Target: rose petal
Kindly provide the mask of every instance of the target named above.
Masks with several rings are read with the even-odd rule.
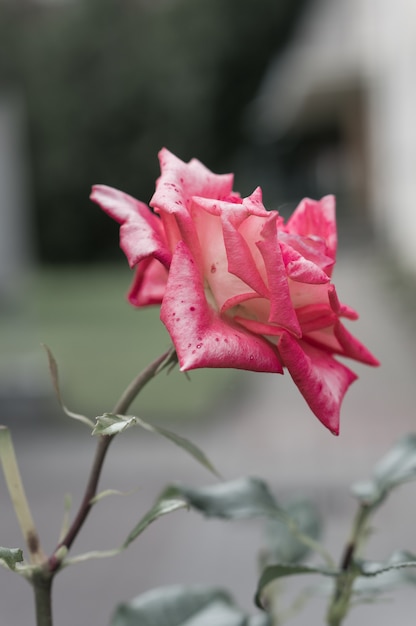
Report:
[[[193,222],[196,229],[197,239],[200,243],[199,257],[195,255],[192,247],[188,246],[194,259],[201,270],[213,296],[218,310],[229,307],[228,303],[245,296],[249,289],[248,285],[237,276],[229,272],[229,261],[224,241],[223,228],[221,217],[208,212],[194,204],[192,212]],[[254,293],[252,297],[258,297],[258,293]]]
[[[325,426],[335,435],[339,435],[339,422],[341,402],[349,386],[357,378],[356,374],[338,362],[327,353],[308,345],[303,342],[299,342],[287,333],[283,333],[278,343],[279,352],[283,362],[312,411]]]
[[[297,336],[301,336],[301,331],[291,299],[286,272],[280,248],[277,242],[276,220],[278,219],[278,214],[270,214],[262,229],[262,240],[256,243],[262,255],[266,270],[270,295],[270,311],[269,322],[285,328]]]
[[[161,319],[166,326],[176,349],[182,371],[203,367],[226,367],[256,371],[282,373],[282,367],[275,349],[268,341],[243,330],[226,317],[222,318],[207,302],[199,270],[185,243],[180,242],[175,251],[170,269],[167,286],[161,309]]]
[[[303,236],[304,237],[318,237],[324,240],[326,244],[326,252],[331,258],[335,260],[337,247],[337,237],[335,211],[335,196],[329,195],[324,197],[319,201],[315,201],[308,198],[303,199],[289,219],[285,228],[286,232]]]
[[[131,268],[147,257],[152,256],[169,268],[171,253],[168,247],[162,223],[145,204],[116,189],[102,185],[95,185],[90,198],[100,206],[105,212],[122,225],[120,229],[120,245],[128,260]]]
[[[193,203],[213,215],[223,215],[228,221],[232,223],[235,228],[239,228],[242,222],[251,216],[255,216],[263,218],[267,217],[269,214],[262,203],[262,196],[261,189],[257,188],[251,195],[238,201],[227,198],[220,200],[210,197],[194,196],[192,199]]]
[[[357,320],[359,316],[357,312],[353,309],[347,305],[340,303],[336,292],[335,285],[329,285],[328,296],[331,307],[336,314],[341,317],[345,317],[352,320]]]
[[[232,193],[233,174],[218,175],[213,173],[198,160],[192,159],[189,163],[185,163],[164,147],[159,154],[159,158],[161,169],[161,175],[157,182],[156,190],[149,205],[160,211],[175,212],[180,211],[182,207],[188,207],[192,197],[197,196],[220,199],[225,197]]]
[[[157,305],[161,304],[165,292],[168,275],[168,272],[164,266],[155,259],[148,258],[144,260],[136,266],[136,270],[134,280],[128,295],[128,299],[131,304],[138,307],[142,306]]]
[[[330,278],[328,273],[333,265],[333,261],[325,255],[312,254],[310,250],[305,250],[306,246],[302,246],[296,245],[300,241],[294,242],[293,237],[290,239],[285,238],[286,233],[279,233],[279,241],[288,276],[293,280],[305,283],[316,284],[323,284],[329,282]],[[299,250],[302,250],[302,254]]]
[[[303,336],[309,333],[329,327],[333,325],[337,319],[336,315],[328,305],[324,304],[312,304],[296,309],[296,313],[301,327]]]
[[[228,271],[239,278],[254,291],[260,296],[269,297],[269,291],[264,282],[259,272],[258,266],[252,257],[248,243],[228,219],[224,218],[222,222],[224,241],[228,263]]]
[[[337,321],[334,326],[334,334],[341,346],[343,355],[363,363],[374,366],[380,365],[379,361],[375,358],[367,348],[346,329],[340,321]]]

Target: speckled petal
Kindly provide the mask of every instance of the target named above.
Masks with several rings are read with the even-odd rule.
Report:
[[[339,435],[339,427],[340,409],[343,398],[348,388],[357,377],[354,372],[335,360],[330,354],[296,340],[287,333],[283,333],[278,343],[279,352],[283,362],[312,411],[325,426],[335,435]]]
[[[160,263],[156,259],[148,258],[139,263],[136,267],[135,276],[127,298],[131,304],[138,307],[161,304],[165,292],[168,275],[168,270]]]
[[[225,316],[220,318],[220,314],[208,304],[204,290],[200,273],[186,244],[180,242],[175,251],[170,269],[168,282],[161,309],[161,319],[167,328],[177,352],[181,371],[204,367],[225,367],[256,371],[282,373],[282,368],[276,350],[268,341],[246,331]]]
[[[157,259],[168,268],[171,258],[171,253],[168,247],[163,226],[159,218],[153,214],[147,205],[116,189],[102,185],[95,185],[90,197],[95,202],[111,217],[121,224],[120,233],[120,245],[128,260],[130,267],[133,267],[146,258],[151,256]]]

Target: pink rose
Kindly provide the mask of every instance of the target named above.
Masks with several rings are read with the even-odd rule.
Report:
[[[338,435],[340,406],[346,390],[357,376],[335,359],[335,355],[345,356],[370,365],[378,365],[377,361],[365,347],[349,333],[340,318],[357,319],[356,312],[339,302],[331,277],[335,261],[337,241],[334,196],[327,196],[318,202],[304,198],[286,224],[276,211],[269,212],[263,207],[260,187],[245,199],[232,190],[233,174],[216,175],[195,159],[186,164],[164,148],[160,153],[161,175],[150,203],[155,215],[147,206],[121,191],[100,185],[94,187],[91,196],[109,215],[120,223],[120,243],[130,265],[137,269],[128,300],[135,306],[161,304],[161,318],[169,332],[177,352],[181,371],[204,367],[227,367],[257,371],[282,373],[285,366],[313,412],[326,427]]]

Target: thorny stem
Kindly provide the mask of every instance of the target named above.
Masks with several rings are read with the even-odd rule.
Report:
[[[49,571],[54,572],[59,568],[61,560],[57,554],[58,551],[69,550],[82,527],[93,505],[92,501],[96,493],[103,465],[109,446],[115,435],[101,435],[99,438],[94,459],[82,501],[77,514],[72,524],[64,537],[60,542],[49,559]],[[136,377],[125,390],[113,409],[113,413],[118,414],[124,414],[143,387],[155,376],[163,369],[174,362],[176,357],[175,351],[171,348],[153,362]]]

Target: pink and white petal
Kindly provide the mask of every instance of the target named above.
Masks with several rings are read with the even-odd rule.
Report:
[[[315,284],[323,284],[329,282],[330,279],[328,275],[317,263],[302,255],[293,247],[278,237],[287,274],[293,280],[304,283]]]
[[[222,221],[224,243],[228,262],[228,271],[236,276],[260,296],[269,297],[269,291],[262,278],[257,265],[253,258],[248,244],[241,234],[225,216]]]
[[[116,189],[100,185],[95,185],[90,197],[95,202],[111,217],[121,224],[120,233],[120,245],[128,260],[130,267],[133,267],[147,257],[153,256],[167,267],[169,267],[171,256],[162,223],[158,217],[154,215],[147,205]]]
[[[253,301],[258,301],[259,297],[257,293],[253,292],[248,292],[246,293],[241,293],[237,295],[231,297],[225,301],[220,310],[220,314],[227,313],[233,317],[231,309],[238,307],[246,309],[252,311],[252,309],[256,309],[259,307],[253,307],[252,304]],[[269,307],[266,308],[269,310]]]
[[[200,254],[199,258],[194,254],[193,249],[188,245],[203,274],[219,310],[223,309],[225,303],[247,293],[249,289],[248,285],[238,277],[228,271],[229,262],[224,240],[223,226],[221,221],[221,217],[207,212],[198,206],[194,205],[192,215],[197,234],[197,238],[200,243]]]
[[[312,411],[316,416],[333,434],[338,435],[341,403],[348,388],[357,377],[355,373],[334,359],[331,355],[296,340],[287,333],[283,333],[278,343],[279,352],[283,362]]]
[[[304,237],[318,237],[322,239],[326,242],[326,252],[331,258],[335,260],[337,247],[337,236],[335,210],[335,197],[332,195],[328,195],[317,201],[307,198],[303,199],[287,222],[285,229],[288,233],[300,235]]]
[[[291,300],[295,309],[297,309],[309,305],[324,304],[328,307],[328,294],[329,284],[319,284],[301,283],[297,281],[293,281],[289,277],[288,281]]]
[[[120,246],[126,256],[131,268],[135,267],[139,263],[144,259],[152,256],[163,264],[168,269],[172,256],[171,252],[160,228],[156,229],[152,229],[146,221],[141,219],[124,223],[120,228]],[[160,220],[153,215],[148,208],[148,213],[153,217],[160,227]]]
[[[302,335],[302,339],[310,345],[314,346],[319,349],[327,352],[331,354],[339,354],[343,356],[344,352],[342,347],[334,333],[334,324],[319,329],[306,332]]]
[[[117,222],[122,224],[133,219],[138,215],[145,216],[146,212],[153,215],[146,205],[129,195],[117,189],[104,185],[94,185],[89,198],[96,203],[111,217]]]
[[[334,334],[338,341],[341,347],[343,355],[363,363],[374,366],[380,365],[379,361],[373,356],[369,350],[346,329],[340,321],[337,321],[334,326]]]
[[[262,196],[262,191],[260,187],[257,187],[252,194],[248,196],[243,199],[243,203],[250,215],[254,215],[260,217],[267,217],[269,213],[265,208],[263,203]],[[281,220],[283,224],[283,220],[281,219]]]
[[[325,328],[333,326],[333,325],[337,319],[336,315],[328,305],[318,303],[320,304],[315,304],[309,305],[296,309],[296,313],[302,330],[302,337],[309,333]]]
[[[251,334],[229,320],[221,317],[207,302],[199,270],[189,250],[184,242],[180,242],[175,250],[169,274],[167,286],[161,308],[161,318],[171,337],[178,355],[181,371],[204,367],[236,368],[256,371],[282,373],[282,368],[276,350],[267,340]]]
[[[234,319],[236,322],[251,332],[260,335],[273,337],[277,337],[281,335],[283,331],[282,328],[269,324],[257,321],[252,319],[235,316]]]
[[[137,307],[155,305],[160,305],[164,295],[166,287],[168,275],[167,269],[158,261],[152,258],[147,258],[137,265],[134,279],[128,295],[128,300],[132,305]]]
[[[184,207],[188,208],[192,197],[197,195],[205,197],[219,199],[230,195],[232,191],[233,179],[233,174],[218,175],[213,173],[195,158],[187,164],[164,147],[159,153],[159,158],[161,170],[161,175],[157,181],[156,190],[151,200],[150,205],[159,211],[178,212]]]
[[[262,239],[256,244],[262,255],[266,271],[270,296],[270,313],[268,321],[284,328],[297,336],[301,337],[301,329],[291,299],[286,271],[280,247],[277,241],[276,221],[279,215],[275,214],[270,214],[262,229]]]
[[[335,285],[330,285],[329,289],[328,294],[330,305],[333,310],[337,316],[347,318],[351,320],[357,320],[359,317],[358,313],[353,309],[347,305],[340,303],[337,294],[336,290]]]

